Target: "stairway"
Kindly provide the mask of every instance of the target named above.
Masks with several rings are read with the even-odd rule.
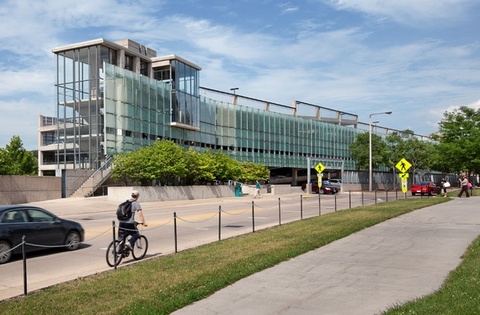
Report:
[[[89,177],[70,197],[91,197],[98,188],[110,177],[111,173],[111,163],[114,157],[109,157],[102,166]]]

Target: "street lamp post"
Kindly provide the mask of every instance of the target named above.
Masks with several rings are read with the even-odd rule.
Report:
[[[373,175],[372,150],[372,116],[376,115],[380,115],[384,114],[388,115],[392,114],[392,111],[386,111],[388,112],[373,113],[369,115],[369,189],[370,193],[373,189],[372,188]]]
[[[236,90],[240,89],[238,87],[234,87],[229,89],[233,92],[233,104],[236,105],[237,103],[237,101]]]

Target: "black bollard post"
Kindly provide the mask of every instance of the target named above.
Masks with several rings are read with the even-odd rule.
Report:
[[[220,242],[221,238],[221,205],[219,205],[219,219],[218,234],[218,239]]]
[[[28,292],[27,287],[27,267],[26,258],[25,239],[25,235],[23,235],[22,238],[22,247],[23,265],[23,271],[24,289],[24,295],[26,296]]]
[[[279,219],[279,226],[281,226],[281,207],[280,198],[278,198],[278,203]]]
[[[303,220],[303,197],[304,196],[300,195],[300,208],[301,220]]]
[[[252,201],[252,231],[255,232],[255,223],[254,208],[254,201]]]
[[[351,190],[349,190],[349,209],[353,208],[352,207],[351,196]]]
[[[334,210],[336,213],[337,209],[337,194],[334,194]]]
[[[118,266],[117,259],[117,246],[115,245],[116,237],[115,225],[115,221],[112,221],[112,237],[113,241],[114,261],[114,269],[117,270],[117,264]]]
[[[319,204],[319,216],[321,216],[321,196],[320,191],[319,189],[319,194],[318,198]]]
[[[174,237],[175,253],[179,252],[178,251],[178,246],[177,248],[178,243],[177,236],[177,216],[175,211],[174,214]]]

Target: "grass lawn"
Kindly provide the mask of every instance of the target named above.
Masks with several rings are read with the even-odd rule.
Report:
[[[168,314],[193,302],[204,298],[238,280],[291,258],[315,249],[367,227],[414,210],[443,202],[447,202],[450,198],[412,198],[351,209],[307,219],[228,239],[173,254],[144,261],[107,272],[62,284],[22,297],[0,302],[0,314]],[[442,295],[438,300],[443,300],[442,311],[452,306],[453,301],[466,307],[460,310],[479,310],[480,275],[479,270],[480,243],[478,239],[467,252],[465,261],[460,268],[451,275],[445,287],[453,287]],[[439,303],[436,299],[432,300],[415,302],[409,309],[396,309],[387,314],[473,314],[472,312],[448,313],[427,309]],[[428,305],[412,313],[416,303],[422,303]]]

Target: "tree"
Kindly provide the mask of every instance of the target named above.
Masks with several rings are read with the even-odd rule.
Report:
[[[205,153],[201,153],[190,148],[190,149],[186,151],[186,162],[189,168],[188,175],[186,179],[186,184],[189,185],[201,184],[206,182],[210,182],[214,180],[217,167],[213,155],[210,150]]]
[[[251,162],[246,162],[246,161],[241,163],[242,169],[242,173],[239,179],[239,181],[247,183],[252,184],[259,180],[265,179],[269,177],[269,172],[268,168],[261,164],[259,164]]]
[[[127,153],[116,155],[114,159],[112,165],[113,165],[111,175],[112,179],[120,180],[124,185],[128,185],[130,179],[135,177],[136,171],[134,152],[127,152]]]
[[[161,184],[174,185],[177,183],[178,179],[186,177],[188,175],[190,168],[187,164],[186,156],[183,148],[172,141],[163,140],[161,141],[156,141],[152,147],[148,147],[146,148],[149,153],[145,158],[151,159],[152,166],[152,170],[154,170],[154,175],[155,179],[160,180]],[[151,148],[151,151],[148,149]]]
[[[358,134],[358,135],[355,141],[350,144],[350,147],[352,159],[356,161],[356,166],[358,170],[369,169],[370,154],[369,150],[370,146],[369,132],[365,133]],[[379,136],[375,134],[372,134],[372,165],[373,169],[377,168],[380,166],[385,166],[389,165],[389,151],[387,146],[384,140]]]
[[[185,177],[187,173],[187,168],[185,156],[182,148],[171,141],[162,140],[155,142],[153,146],[143,147],[136,151],[124,153],[125,154],[116,155],[113,163],[112,178],[121,180],[125,185],[130,179],[134,184],[147,185],[151,185],[153,181],[157,180],[164,184],[172,185],[176,183],[177,178]]]
[[[37,159],[33,153],[28,151],[23,148],[23,144],[19,136],[13,136],[9,144],[4,149],[0,149],[0,175],[36,175],[38,171],[38,163]]]
[[[226,154],[219,152],[212,153],[212,151],[208,150],[202,153],[190,149],[186,151],[181,147],[170,141],[163,140],[155,142],[152,146],[141,148],[137,151],[116,155],[113,163],[112,178],[120,181],[126,185],[133,183],[146,186],[158,181],[164,185],[190,185],[201,184],[215,180],[223,181],[244,179],[250,181],[267,178],[269,174],[268,170],[265,166],[258,164],[245,162],[241,163]]]
[[[240,162],[221,152],[217,151],[218,152],[212,153],[217,166],[216,168],[215,179],[222,181],[234,180],[238,180],[242,174],[242,167]]]
[[[444,169],[448,169],[448,171],[458,173],[464,171],[469,172],[480,173],[480,141],[478,141],[480,134],[480,110],[473,109],[466,106],[463,106],[450,112],[445,112],[443,120],[439,122],[439,133],[433,138],[439,142],[437,149],[442,158],[442,162],[437,162]]]
[[[406,147],[405,158],[408,161],[412,164],[412,173],[415,175],[418,169],[431,170],[433,163],[433,156],[434,148],[432,144],[428,142],[422,141],[416,138],[412,137],[404,141],[405,142],[404,146]]]

